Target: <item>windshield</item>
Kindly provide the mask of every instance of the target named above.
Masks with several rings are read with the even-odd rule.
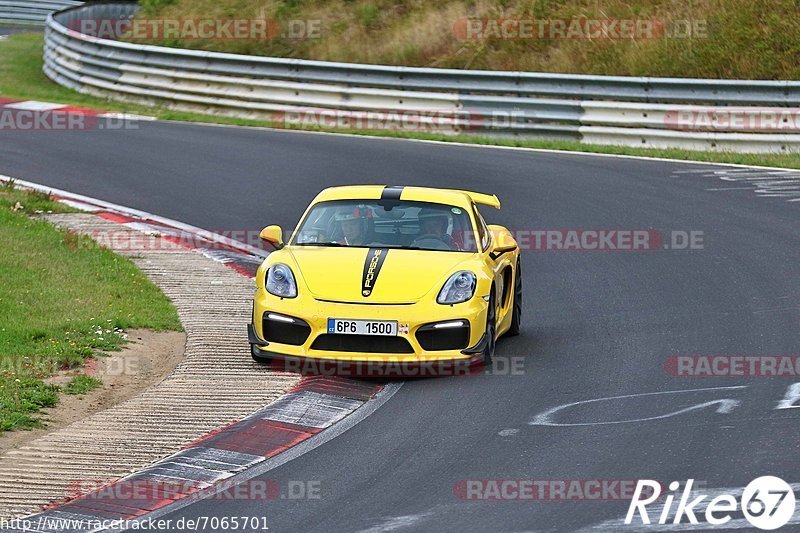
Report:
[[[471,220],[465,209],[449,205],[423,202],[395,200],[346,200],[321,202],[313,206],[299,228],[291,244],[301,246],[333,246],[394,248],[470,252],[477,252],[476,241]]]

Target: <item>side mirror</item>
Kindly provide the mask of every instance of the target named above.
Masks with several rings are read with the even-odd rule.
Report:
[[[273,245],[276,249],[280,249],[284,247],[284,243],[282,237],[283,232],[280,226],[276,225],[270,225],[262,230],[260,233],[260,238],[265,241]]]
[[[503,226],[495,225],[491,225],[487,227],[492,235],[492,239],[489,251],[490,256],[495,259],[505,253],[513,251],[517,249],[518,245],[510,231]]]

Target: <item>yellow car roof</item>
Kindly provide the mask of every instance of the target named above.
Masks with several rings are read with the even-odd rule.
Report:
[[[420,201],[445,204],[465,208],[469,208],[472,202],[500,209],[500,202],[496,195],[492,195],[468,191],[425,187],[410,187],[375,185],[354,185],[327,188],[318,194],[313,203],[325,201],[355,199],[374,200],[392,198],[413,201]]]

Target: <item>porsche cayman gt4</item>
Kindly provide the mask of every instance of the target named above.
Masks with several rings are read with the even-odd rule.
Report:
[[[500,209],[498,197],[474,192],[418,187],[382,186],[347,186],[325,189],[309,204],[298,226],[285,243],[280,226],[268,226],[260,236],[276,248],[257,270],[252,322],[247,329],[253,359],[263,363],[275,358],[310,358],[329,361],[404,362],[434,361],[491,362],[498,336],[519,334],[522,308],[522,281],[518,243],[505,227],[486,224],[477,206]]]

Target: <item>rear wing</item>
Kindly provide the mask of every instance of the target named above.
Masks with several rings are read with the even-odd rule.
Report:
[[[492,195],[482,193],[467,191],[462,191],[470,197],[474,203],[493,207],[500,210],[501,205],[499,200],[497,196],[492,194]]]

